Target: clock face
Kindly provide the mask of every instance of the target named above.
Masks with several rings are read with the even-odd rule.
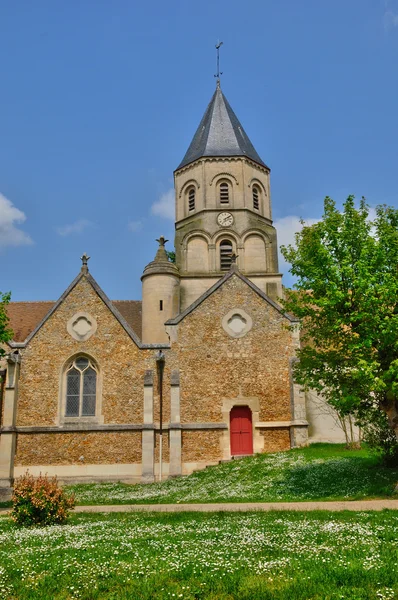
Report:
[[[230,226],[233,224],[234,220],[233,216],[231,213],[227,212],[221,212],[217,217],[217,221],[220,226],[224,226],[225,227]]]

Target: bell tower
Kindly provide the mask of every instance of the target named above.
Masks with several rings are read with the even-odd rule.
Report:
[[[181,310],[185,309],[230,269],[233,254],[237,255],[238,269],[274,300],[282,295],[281,275],[278,268],[277,240],[276,231],[272,224],[270,189],[270,170],[257,153],[223,93],[218,78],[216,89],[183,160],[174,172],[176,207],[175,239],[176,263],[180,274]]]

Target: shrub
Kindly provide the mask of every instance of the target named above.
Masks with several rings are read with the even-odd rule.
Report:
[[[398,441],[393,431],[389,425],[386,414],[376,409],[372,415],[371,421],[363,426],[363,439],[368,444],[370,449],[380,455],[383,461],[387,466],[392,467],[398,466]]]
[[[16,524],[23,526],[45,525],[60,524],[65,523],[69,514],[69,510],[75,506],[75,498],[74,494],[68,495],[59,485],[56,477],[50,478],[46,475],[35,478],[28,471],[15,481],[12,499],[12,506],[11,517]]]

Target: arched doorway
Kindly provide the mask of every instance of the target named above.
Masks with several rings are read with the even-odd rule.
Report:
[[[234,406],[230,413],[230,438],[231,454],[232,456],[253,454],[252,414],[252,412],[248,406]]]

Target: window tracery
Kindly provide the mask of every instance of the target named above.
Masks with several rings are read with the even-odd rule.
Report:
[[[65,417],[91,417],[96,415],[98,369],[92,360],[85,356],[78,356],[69,364],[66,370],[65,403]]]

